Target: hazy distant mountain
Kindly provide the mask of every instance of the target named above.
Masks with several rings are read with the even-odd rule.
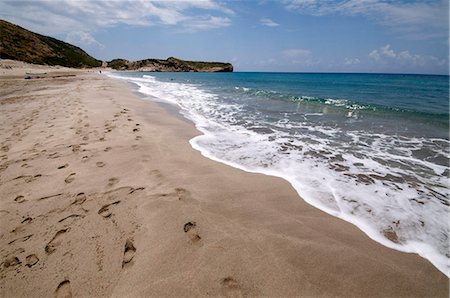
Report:
[[[157,59],[148,59],[136,61],[130,61],[123,59],[115,59],[108,62],[108,67],[119,70],[133,70],[144,71],[167,72],[233,72],[233,65],[229,63],[215,62],[210,62],[190,61],[182,60],[172,57],[165,60]]]
[[[102,62],[92,57],[81,49],[75,46],[48,36],[40,35],[3,20],[0,20],[0,58],[5,59],[12,59],[37,64],[58,65],[62,66],[79,68],[84,67],[98,67],[102,65]]]

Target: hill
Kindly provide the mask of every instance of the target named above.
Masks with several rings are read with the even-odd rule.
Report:
[[[166,72],[233,72],[233,65],[229,63],[215,62],[189,61],[179,59],[172,57],[165,60],[157,59],[149,59],[134,61],[130,61],[123,59],[115,59],[108,62],[108,67],[118,70],[134,70],[143,71]]]
[[[102,66],[102,62],[90,56],[80,48],[54,38],[38,34],[6,21],[0,19],[0,58],[15,60],[36,64],[57,65],[76,68],[94,67],[98,67]],[[215,62],[187,61],[171,57],[165,60],[157,59],[148,59],[136,61],[130,61],[123,59],[115,59],[107,63],[108,67],[118,70],[153,71],[158,72],[233,72],[233,65],[229,63]]]
[[[13,24],[0,19],[0,58],[5,59],[9,59],[22,61],[35,64],[58,65],[77,68],[90,67],[98,67],[102,65],[102,62],[92,57],[78,47],[51,37],[46,36],[35,33]]]

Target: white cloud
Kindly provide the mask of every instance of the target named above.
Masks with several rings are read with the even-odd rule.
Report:
[[[72,44],[92,45],[97,46],[103,48],[104,46],[95,39],[90,33],[81,31],[75,31],[67,34],[66,39],[65,41]]]
[[[399,52],[397,52],[388,44],[370,52],[368,55],[371,60],[379,64],[386,64],[413,66],[442,66],[447,63],[447,59],[439,59],[436,57],[427,55],[425,56],[417,54],[412,53],[407,50]]]
[[[395,50],[392,50],[390,45],[388,44],[380,48],[380,50],[382,54],[383,55],[387,57],[395,58],[397,55],[394,51]]]
[[[265,26],[271,27],[275,27],[279,26],[279,24],[268,18],[262,18],[261,20],[260,18],[260,23]]]
[[[440,38],[438,37],[448,36],[448,0],[426,1],[413,0],[407,2],[379,0],[346,0],[334,1],[312,0],[284,0],[283,3],[287,9],[301,13],[319,16],[331,14],[354,15],[363,15],[391,28],[406,38],[416,39]]]
[[[345,58],[344,60],[344,64],[347,65],[356,65],[361,63],[359,62],[361,62],[359,58]]]
[[[370,56],[368,57],[375,61],[379,61],[380,59],[380,55],[378,51],[379,50],[374,50],[370,52],[368,56]]]
[[[184,25],[186,27],[187,31],[197,31],[213,29],[217,28],[226,27],[231,25],[231,20],[227,17],[222,17],[208,16],[208,17],[200,19],[193,19],[188,22]]]
[[[223,5],[218,3],[213,0],[177,0],[173,1],[149,0],[148,1],[160,2],[159,3],[164,5],[165,7],[180,11],[181,10],[186,10],[192,8],[202,9],[205,10],[218,11],[228,15],[235,15],[234,11],[228,8]]]
[[[124,24],[131,26],[177,26],[177,28],[184,28],[189,32],[218,28],[231,25],[231,20],[227,17],[235,14],[232,10],[212,0],[159,1],[147,0],[120,0],[98,1],[68,0],[49,0],[27,1],[2,0],[0,4],[0,18],[10,21],[33,31],[48,35],[65,35],[67,40],[76,40],[80,43],[93,45],[99,43],[91,36],[98,30]]]
[[[285,49],[287,50],[283,50],[282,53],[284,56],[291,57],[307,57],[311,56],[311,52],[310,50],[302,49]]]
[[[297,48],[298,49],[287,49],[282,51],[282,55],[288,59],[289,59],[289,62],[293,64],[297,64],[301,65],[308,66],[316,65],[320,63],[320,60],[314,58],[312,53],[310,50]]]

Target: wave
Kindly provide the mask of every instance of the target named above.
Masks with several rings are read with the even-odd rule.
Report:
[[[441,113],[420,111],[416,110],[394,106],[390,106],[364,102],[356,100],[333,98],[326,98],[303,95],[294,95],[272,90],[258,89],[246,87],[241,87],[235,86],[234,90],[253,96],[260,96],[269,98],[273,100],[279,100],[296,103],[298,102],[327,105],[335,108],[356,111],[368,111],[382,113],[398,113],[405,114],[406,117],[411,114],[426,117],[433,117],[448,118],[449,114],[447,111]]]
[[[206,157],[246,171],[280,177],[290,182],[301,197],[310,204],[332,215],[343,219],[358,227],[374,240],[386,246],[400,251],[416,253],[429,260],[446,275],[450,276],[450,260],[448,239],[449,227],[446,220],[450,211],[450,192],[448,188],[448,159],[450,142],[445,139],[408,137],[357,130],[350,131],[337,127],[323,125],[323,121],[315,122],[290,118],[288,114],[280,113],[274,121],[273,114],[265,114],[263,110],[250,110],[245,104],[254,101],[255,92],[267,95],[267,91],[238,87],[225,91],[251,95],[247,100],[243,97],[236,101],[227,100],[197,84],[158,81],[155,77],[145,75],[141,77],[119,77],[137,85],[141,93],[179,106],[183,115],[192,121],[202,134],[190,140],[190,145]],[[299,103],[310,102],[347,108],[348,101],[304,97]],[[312,112],[303,116],[325,119],[327,114]],[[278,96],[276,92],[270,91],[270,99]],[[279,99],[285,101],[288,97],[281,95]]]

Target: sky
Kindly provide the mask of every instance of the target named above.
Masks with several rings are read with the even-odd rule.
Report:
[[[260,0],[223,1],[207,0],[163,1],[139,0],[90,1],[84,0],[0,0],[0,18],[41,34],[48,35],[79,46],[95,58],[106,61],[116,58],[135,60],[150,58],[166,58],[172,56],[187,60],[216,61],[232,62],[236,71],[319,72],[360,72],[449,74],[449,0],[320,0],[280,0],[276,1]]]

